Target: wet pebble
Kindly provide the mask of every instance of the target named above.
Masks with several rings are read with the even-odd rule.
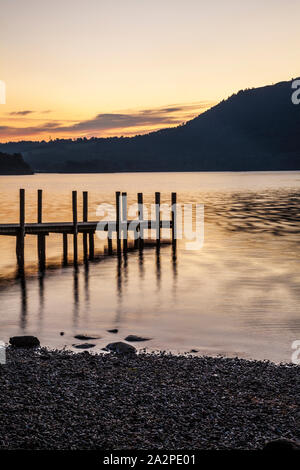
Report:
[[[76,339],[83,340],[87,341],[85,340],[94,340],[99,339],[102,337],[95,335],[90,335],[92,336],[88,335],[82,334],[78,334],[73,337]]]
[[[116,342],[108,344],[105,348],[105,350],[117,353],[124,354],[135,353],[136,351],[136,349],[131,345],[121,342]]]
[[[73,344],[73,348],[74,347],[78,349],[88,349],[96,346],[94,345],[96,344],[88,343],[84,343],[80,344]]]
[[[142,337],[135,335],[129,335],[124,339],[127,341],[132,342],[147,341],[151,339],[151,338]]]

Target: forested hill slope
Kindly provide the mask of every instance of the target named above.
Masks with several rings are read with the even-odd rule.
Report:
[[[220,171],[243,170],[300,170],[300,105],[293,104],[291,99],[292,93],[291,82],[281,82],[274,85],[240,91],[192,120],[181,126],[130,138],[99,138],[71,140],[58,140],[47,142],[25,142],[4,144],[0,145],[0,151],[22,152],[26,161],[36,170],[42,171],[77,172],[146,171]]]

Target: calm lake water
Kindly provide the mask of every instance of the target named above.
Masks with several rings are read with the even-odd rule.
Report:
[[[0,237],[0,336],[6,343],[11,335],[30,334],[37,335],[43,345],[60,348],[81,342],[73,338],[78,333],[95,334],[100,336],[93,351],[98,351],[109,342],[124,339],[128,333],[151,337],[151,341],[135,344],[150,350],[162,349],[177,352],[186,352],[196,348],[200,354],[238,356],[248,358],[268,359],[278,362],[291,360],[291,345],[294,340],[300,340],[300,249],[300,172],[253,172],[249,173],[183,173],[83,174],[70,175],[40,174],[32,176],[0,176],[0,223],[18,222],[18,191],[20,187],[26,188],[26,221],[36,222],[36,189],[44,189],[43,221],[71,221],[71,193],[73,189],[89,191],[89,220],[98,220],[96,209],[99,203],[114,204],[116,190],[127,191],[129,204],[136,201],[136,192],[143,192],[146,205],[154,201],[154,191],[162,192],[162,202],[169,202],[171,191],[177,191],[179,203],[203,203],[205,207],[205,239],[203,247],[196,251],[188,251],[184,240],[178,241],[175,259],[170,245],[162,245],[159,255],[154,248],[129,252],[127,258],[106,255],[106,242],[96,239],[97,259],[87,265],[79,264],[77,271],[72,265],[62,266],[62,235],[50,235],[47,239],[47,271],[43,274],[38,272],[36,258],[36,237],[28,235],[26,239],[26,278],[16,278],[15,237]],[[118,327],[119,334],[111,334],[105,330]],[[79,215],[81,215],[81,194],[79,193]]]

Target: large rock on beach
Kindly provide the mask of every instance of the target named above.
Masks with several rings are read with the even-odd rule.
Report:
[[[36,347],[40,346],[40,342],[38,338],[34,336],[15,336],[10,338],[9,342],[12,346],[22,348],[27,348]]]
[[[126,343],[120,342],[116,342],[108,344],[104,349],[106,349],[105,350],[121,354],[133,354],[137,351],[136,350],[133,346]]]
[[[296,450],[300,451],[300,443],[289,439],[284,438],[280,438],[280,439],[273,440],[266,443],[263,449],[265,451],[296,451]]]

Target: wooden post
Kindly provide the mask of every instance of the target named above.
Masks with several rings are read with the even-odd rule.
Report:
[[[83,191],[83,222],[87,222],[88,220],[88,193],[87,191]],[[88,251],[87,234],[85,231],[83,234],[83,249],[84,259],[86,262],[88,255]]]
[[[156,224],[156,241],[158,248],[160,245],[161,234],[160,219],[160,194],[159,192],[155,192],[155,205],[156,221],[155,226]]]
[[[141,222],[143,222],[144,213],[143,212],[143,193],[138,193],[138,217],[140,222],[139,229],[139,247],[141,248],[143,247],[144,239],[144,229],[141,225]]]
[[[171,195],[172,213],[172,220],[171,218],[172,224],[172,241],[173,247],[176,247],[176,232],[177,216],[176,211],[177,195],[176,193],[172,193]]]
[[[127,251],[128,243],[128,239],[127,220],[127,194],[128,193],[124,192],[122,194],[122,210],[123,234],[123,250],[126,254]]]
[[[67,233],[63,233],[63,261],[65,265],[68,263],[68,240]]]
[[[42,223],[42,190],[40,189],[39,188],[37,193],[38,199],[38,210],[37,219],[37,223]]]
[[[121,249],[121,239],[120,220],[120,193],[119,191],[115,193],[116,195],[116,228],[117,246],[117,252],[120,253]]]
[[[46,242],[46,238],[44,234],[38,234],[37,238],[38,244],[38,254],[39,266],[42,270],[45,266],[45,256]],[[42,224],[42,191],[40,188],[37,193],[37,222],[38,224]]]
[[[25,226],[25,191],[24,189],[20,189],[19,194],[19,228],[16,243],[16,249],[17,261],[20,269],[23,269],[24,265],[24,248]]]
[[[78,234],[77,207],[77,191],[72,191],[72,202],[73,222],[73,261],[76,266],[78,259],[78,247],[77,238]]]

